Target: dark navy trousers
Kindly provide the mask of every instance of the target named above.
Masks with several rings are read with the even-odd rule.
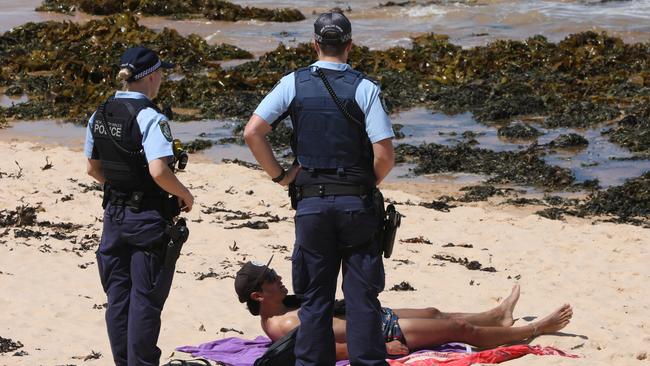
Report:
[[[121,206],[114,206],[109,203],[105,210],[102,237],[97,253],[97,258],[101,282],[107,297],[108,306],[105,315],[109,338],[115,364],[119,366],[158,366],[161,352],[157,345],[161,322],[161,313],[172,283],[174,268],[162,270],[163,257],[161,252],[162,244],[166,244],[169,237],[164,233],[166,222],[157,211],[152,210],[134,213],[128,208]]]
[[[332,327],[333,310],[338,273],[342,265],[344,295],[346,303],[347,341],[350,362],[354,366],[386,366],[386,348],[381,329],[380,303],[377,297],[384,287],[384,269],[378,241],[373,239],[379,224],[379,218],[369,200],[356,196],[327,196],[306,198],[299,201],[295,219],[296,241],[292,258],[292,276],[294,291],[304,298],[298,314],[301,322],[297,335],[295,348],[296,366],[330,366],[335,364],[335,341]]]

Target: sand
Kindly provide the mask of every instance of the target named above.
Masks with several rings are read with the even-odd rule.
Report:
[[[647,229],[622,224],[592,223],[592,219],[547,220],[534,214],[535,209],[485,202],[462,205],[445,213],[417,206],[398,205],[405,217],[397,239],[405,239],[422,236],[433,244],[398,243],[392,258],[385,261],[387,290],[379,296],[383,304],[393,307],[436,307],[444,311],[481,311],[495,306],[516,282],[522,285],[522,295],[514,313],[517,325],[525,324],[569,301],[575,310],[572,322],[558,334],[538,337],[531,344],[553,346],[582,356],[578,359],[531,356],[507,362],[511,365],[646,365],[650,363],[650,240]],[[103,316],[106,299],[100,285],[94,252],[101,232],[100,191],[83,191],[93,181],[86,174],[83,153],[62,147],[18,141],[0,143],[0,210],[13,210],[22,205],[39,206],[38,221],[83,225],[63,239],[53,238],[54,228],[28,227],[48,234],[36,239],[15,237],[18,228],[0,228],[0,336],[25,344],[19,350],[0,355],[0,365],[108,365],[112,362]],[[243,260],[264,261],[274,254],[274,265],[290,289],[290,256],[294,238],[293,217],[284,188],[271,182],[263,172],[232,164],[191,163],[179,178],[190,186],[196,198],[195,208],[189,215],[191,235],[178,262],[174,282],[163,313],[159,345],[164,363],[171,357],[188,357],[173,350],[177,346],[197,344],[230,336],[250,338],[263,334],[258,321],[237,301],[232,278]],[[393,183],[383,188],[387,198],[417,203],[453,189],[453,185]],[[280,216],[281,221],[268,223],[269,229],[226,229],[247,220],[224,221],[223,213],[204,214],[200,212],[219,203],[228,209]],[[461,265],[432,259],[437,254],[478,260],[484,267],[494,267],[497,272],[471,271]],[[392,286],[407,280],[417,291],[388,291]],[[442,246],[449,243],[472,244],[472,248]],[[92,352],[102,357],[84,361]],[[270,217],[256,216],[252,220],[268,221]],[[46,156],[53,166],[45,171]],[[17,351],[27,352],[25,356],[12,356]],[[202,274],[211,275],[199,281]]]

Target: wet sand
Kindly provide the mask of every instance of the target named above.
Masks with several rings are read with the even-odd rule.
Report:
[[[507,363],[514,365],[643,365],[650,349],[648,262],[650,258],[650,241],[644,228],[608,223],[592,224],[592,220],[570,218],[566,221],[551,221],[533,214],[534,207],[522,208],[490,202],[462,204],[446,213],[417,206],[397,205],[405,216],[398,241],[422,236],[433,244],[399,243],[392,258],[385,261],[387,289],[407,280],[417,291],[386,291],[381,294],[382,303],[395,307],[435,307],[450,311],[476,311],[491,308],[504,297],[515,282],[522,285],[522,296],[515,311],[516,325],[526,324],[568,301],[575,307],[573,321],[558,334],[539,337],[532,344],[551,345],[583,356],[579,359],[530,356]],[[11,211],[21,204],[39,208],[36,222],[73,223],[82,226],[74,231],[57,234],[58,228],[38,226],[0,228],[0,311],[1,336],[25,345],[17,351],[0,355],[0,365],[69,364],[110,365],[110,352],[103,319],[103,305],[106,301],[99,282],[94,254],[101,230],[100,192],[87,189],[92,180],[85,175],[81,152],[32,142],[0,142],[0,154],[9,158],[0,161],[0,207]],[[195,210],[187,215],[192,233],[179,261],[171,294],[165,307],[159,343],[164,360],[180,355],[173,348],[183,345],[193,345],[228,336],[252,338],[262,333],[258,323],[235,298],[232,280],[241,260],[263,260],[275,253],[274,264],[290,289],[290,252],[293,242],[293,213],[288,207],[285,192],[260,172],[235,165],[192,163],[180,177],[192,187],[196,200]],[[383,188],[388,199],[415,203],[459,189],[450,182],[442,182],[420,186],[414,183],[390,184]],[[249,220],[226,221],[221,213],[209,213],[219,203],[224,208],[252,213],[255,220],[270,221],[265,212],[280,216],[281,222],[268,222],[268,230],[226,229]],[[497,272],[471,271],[460,265],[432,258],[436,255],[467,258],[495,268]],[[81,361],[94,352],[102,354],[98,359]],[[472,244],[472,248],[442,246],[448,244]],[[221,332],[221,328],[234,328],[244,333]],[[11,355],[19,350],[28,353],[22,357]],[[47,156],[52,167],[44,171]],[[419,190],[420,196],[402,192]],[[40,231],[41,238],[29,237]]]

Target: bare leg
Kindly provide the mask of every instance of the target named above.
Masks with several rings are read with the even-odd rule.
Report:
[[[458,319],[463,320],[475,326],[510,326],[514,323],[513,316],[513,310],[519,298],[520,292],[520,287],[518,284],[513,287],[510,295],[500,304],[491,310],[479,313],[450,313],[442,312],[435,308],[417,309],[393,309],[400,319],[422,318],[427,319]]]
[[[565,327],[569,322],[572,316],[572,308],[566,304],[561,307],[543,319],[525,326],[515,327],[493,326],[476,326],[459,319],[400,319],[399,324],[405,337],[407,345],[411,351],[429,348],[448,342],[464,342],[482,348],[489,348],[512,342],[521,341],[534,336],[555,332]]]

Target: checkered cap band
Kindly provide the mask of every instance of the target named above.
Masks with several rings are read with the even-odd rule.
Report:
[[[132,80],[138,80],[152,73],[161,67],[162,63],[159,59],[156,64],[132,77]]]

